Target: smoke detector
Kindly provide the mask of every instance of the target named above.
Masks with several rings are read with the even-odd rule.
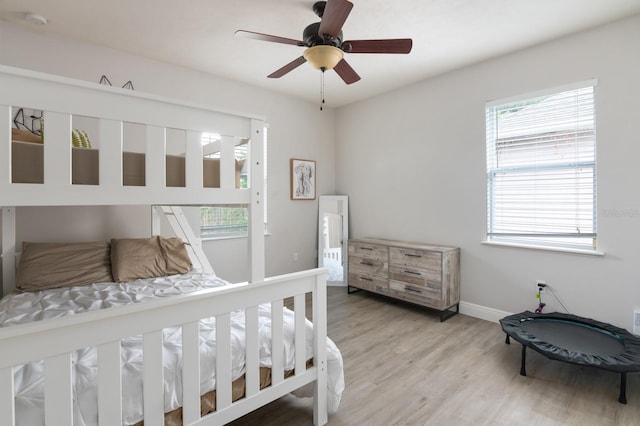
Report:
[[[30,13],[26,13],[24,19],[28,22],[32,24],[39,25],[44,25],[48,24],[48,22],[47,18],[42,15],[34,13],[28,12]]]

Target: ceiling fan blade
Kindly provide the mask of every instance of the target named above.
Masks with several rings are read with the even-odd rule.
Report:
[[[283,76],[294,69],[305,63],[306,59],[302,56],[291,62],[269,75],[268,74],[268,78],[279,78]]]
[[[336,72],[343,80],[347,84],[351,84],[356,82],[360,80],[361,78],[343,58],[334,68]]]
[[[343,41],[342,46],[343,50],[349,53],[374,53],[397,54],[409,54],[412,48],[412,39],[392,39],[370,40],[359,40]]]
[[[258,40],[286,44],[301,46],[304,46],[304,42],[298,40],[282,37],[266,34],[256,32],[241,30],[236,30],[235,35]]]
[[[321,22],[318,31],[318,35],[323,38],[328,37],[331,39],[337,38],[353,6],[351,2],[347,0],[327,0]]]

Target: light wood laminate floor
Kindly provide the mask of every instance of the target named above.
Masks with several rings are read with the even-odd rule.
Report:
[[[619,374],[550,360],[531,350],[527,351],[527,377],[519,376],[521,345],[515,342],[507,346],[500,325],[459,314],[440,324],[437,312],[362,292],[347,295],[346,288],[330,287],[328,291],[328,332],[343,354],[346,386],[338,412],[329,416],[329,426],[374,425],[563,425],[640,425],[640,373],[628,374],[627,405],[618,403]],[[233,422],[233,426],[252,425],[312,425],[312,400],[286,396]]]

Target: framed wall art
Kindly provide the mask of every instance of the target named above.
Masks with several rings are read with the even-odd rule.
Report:
[[[291,200],[315,200],[316,196],[316,162],[311,160],[295,159],[290,159]]]

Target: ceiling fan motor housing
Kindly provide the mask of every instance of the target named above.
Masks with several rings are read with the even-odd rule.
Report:
[[[324,38],[319,35],[318,32],[321,22],[317,22],[309,25],[304,29],[303,34],[303,41],[307,47],[312,47],[318,45],[328,45],[336,47],[340,47],[342,43],[343,39],[343,34],[341,30],[336,38]]]

